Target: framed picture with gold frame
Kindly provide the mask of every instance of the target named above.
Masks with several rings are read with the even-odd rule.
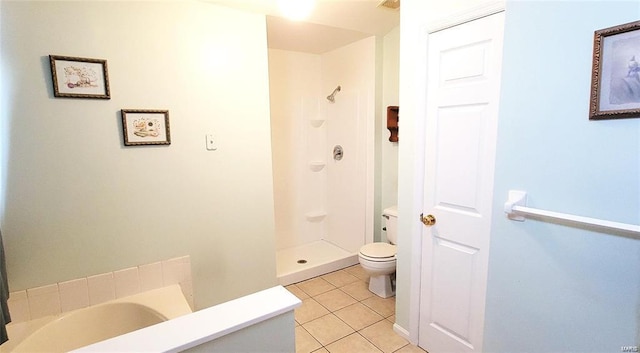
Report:
[[[620,25],[595,31],[594,38],[590,108],[589,120],[595,120],[640,117],[640,20]]]
[[[121,113],[123,129],[124,143],[125,146],[156,145],[171,145],[169,122],[169,114],[168,110],[155,110],[133,109],[122,109]]]
[[[102,59],[97,59],[63,56],[53,55],[49,55],[52,76],[54,97],[79,98],[110,99],[109,82],[108,76],[107,61]]]

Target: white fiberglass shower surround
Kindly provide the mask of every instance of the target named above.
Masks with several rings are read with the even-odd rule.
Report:
[[[358,250],[364,244],[373,241],[373,224],[374,190],[373,183],[375,112],[375,37],[370,37],[327,53],[312,54],[273,49],[269,49],[269,63],[275,214],[278,281],[284,285],[300,281],[358,263]],[[342,150],[342,159],[334,159],[334,150],[338,145]]]

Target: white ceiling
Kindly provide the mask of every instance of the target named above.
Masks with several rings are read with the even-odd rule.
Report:
[[[318,54],[329,51],[372,35],[383,35],[399,25],[400,18],[399,11],[377,6],[382,0],[318,0],[311,16],[303,22],[290,21],[281,17],[277,5],[277,0],[204,0],[219,5],[267,15],[267,25],[268,43],[270,48],[305,52]]]

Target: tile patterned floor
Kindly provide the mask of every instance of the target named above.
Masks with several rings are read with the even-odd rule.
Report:
[[[368,276],[358,264],[332,273],[287,286],[288,290],[302,300],[302,304],[295,312],[296,353],[393,353],[426,353],[421,348],[412,345],[393,331],[393,324],[395,320],[395,297],[383,299],[368,291]]]

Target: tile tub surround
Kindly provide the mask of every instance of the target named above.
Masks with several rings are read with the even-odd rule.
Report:
[[[86,307],[129,296],[135,294],[175,284],[179,284],[186,299],[193,311],[193,298],[190,256],[183,256],[166,260],[115,271],[72,280],[19,291],[11,292],[8,303],[13,323],[19,323]]]
[[[395,297],[384,299],[376,296],[368,290],[369,277],[359,264],[344,269],[284,287],[303,301],[302,305],[295,310],[296,353],[374,353],[379,352],[392,353],[424,353],[425,351],[411,344],[392,330],[395,319]]]

